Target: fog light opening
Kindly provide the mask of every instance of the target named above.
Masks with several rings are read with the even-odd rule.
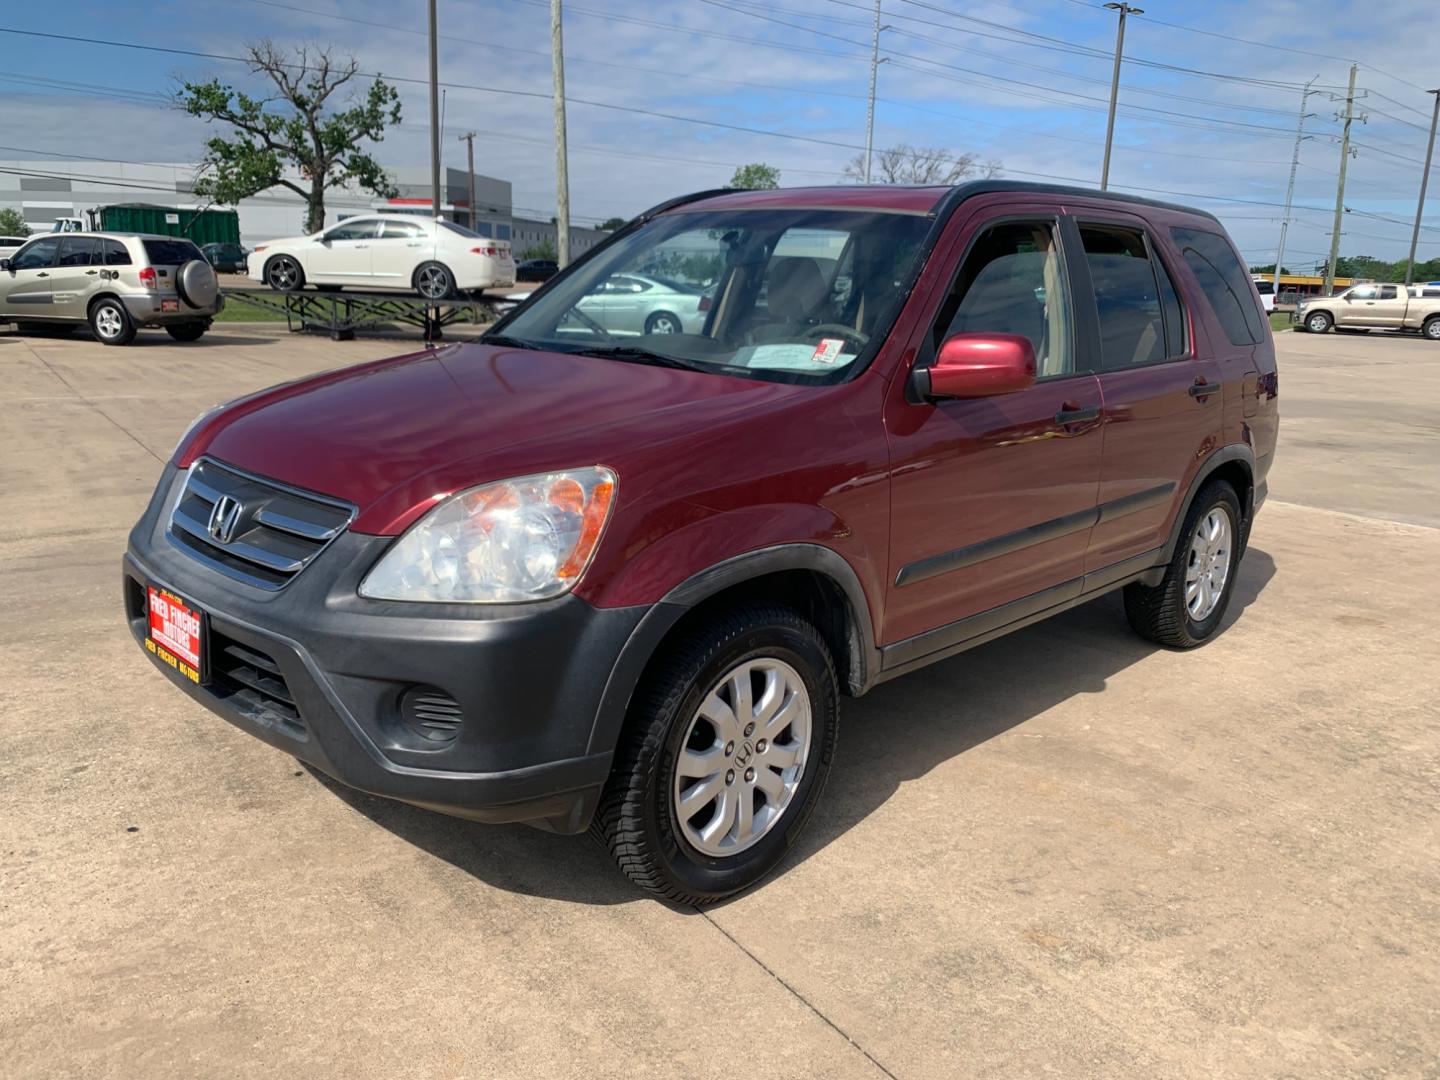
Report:
[[[401,700],[401,714],[408,727],[417,735],[428,742],[438,744],[448,743],[455,740],[464,721],[463,711],[459,703],[438,688],[427,686],[418,686],[406,691]]]

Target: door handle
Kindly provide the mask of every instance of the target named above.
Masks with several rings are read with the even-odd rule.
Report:
[[[38,278],[48,278],[50,275],[46,271],[42,271],[36,274]]]
[[[356,250],[368,248],[369,244],[356,244],[355,247]]]
[[[86,276],[96,276],[99,272],[96,270],[92,269],[86,271]]]
[[[1190,396],[1197,399],[1213,395],[1221,389],[1220,384],[1211,384],[1197,380],[1194,384],[1189,387],[1187,391]]]
[[[1055,416],[1055,423],[1064,426],[1096,420],[1100,415],[1100,408],[1096,406],[1073,406],[1067,402]]]

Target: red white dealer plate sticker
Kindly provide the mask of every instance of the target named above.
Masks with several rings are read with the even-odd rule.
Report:
[[[145,648],[194,682],[200,682],[202,667],[202,614],[168,591],[150,585],[147,589],[148,597],[149,627]]]

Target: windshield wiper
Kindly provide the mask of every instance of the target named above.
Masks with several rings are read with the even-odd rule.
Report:
[[[704,372],[713,370],[713,366],[686,360],[662,354],[638,346],[619,345],[615,346],[597,346],[571,350],[572,354],[646,364],[683,370]]]
[[[484,335],[478,341],[483,344],[525,349],[538,350],[541,346],[526,340],[505,335]]]

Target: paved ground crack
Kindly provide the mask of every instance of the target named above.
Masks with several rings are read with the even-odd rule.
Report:
[[[827,1016],[814,1004],[717,922],[704,910],[694,909],[707,921],[780,985],[807,1008],[826,1025],[847,1041],[854,1049],[860,1053],[881,1073],[892,1080],[899,1080],[896,1076],[842,1028]]]
[[[165,459],[156,454],[128,429],[112,417],[82,393],[74,386],[42,356],[26,343],[25,348],[43,367],[79,400],[103,418],[138,446],[147,454],[164,465]]]

